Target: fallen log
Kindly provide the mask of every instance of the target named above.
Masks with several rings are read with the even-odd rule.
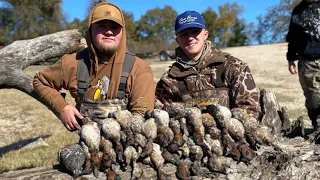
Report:
[[[46,35],[38,37],[33,39],[16,41],[11,44],[0,50],[0,89],[8,88],[7,89],[12,88],[17,89],[29,95],[45,105],[45,103],[35,92],[32,85],[33,77],[25,73],[23,70],[29,66],[38,63],[42,61],[47,61],[53,59],[57,59],[68,53],[72,53],[84,48],[86,44],[81,34],[78,30],[74,29],[75,30],[68,30]]]
[[[223,162],[230,165],[226,169],[227,174],[213,173],[209,179],[218,178],[234,180],[243,179],[320,179],[320,150],[318,145],[311,144],[300,137],[292,139],[284,138],[278,143],[284,151],[282,152],[275,151],[269,146],[261,146],[257,152],[258,156],[254,158],[248,166],[241,162],[238,164],[230,158],[226,157],[223,158]],[[6,180],[13,179],[53,179],[60,180],[74,179],[62,170],[57,164],[53,166],[42,167],[6,172],[0,175],[0,179]],[[140,179],[156,179],[156,174],[153,168],[140,164],[140,168],[144,169]],[[94,177],[92,174],[79,177],[78,179],[98,180],[106,179],[106,174],[100,173],[98,178]],[[131,169],[129,169],[123,173],[120,169],[118,172],[120,175],[121,179],[130,179],[130,173]],[[203,179],[199,177],[190,177],[193,179]],[[166,172],[170,175],[171,171]]]

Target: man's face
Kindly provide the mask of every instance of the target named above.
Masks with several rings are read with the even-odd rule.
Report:
[[[92,24],[91,34],[93,42],[93,43],[99,52],[105,54],[113,54],[117,50],[121,40],[122,36],[122,26],[115,22],[110,20],[102,20]]]
[[[188,28],[178,33],[177,34],[176,40],[184,52],[188,57],[192,59],[196,59],[200,57],[206,40],[208,36],[208,31],[204,29],[196,28]]]

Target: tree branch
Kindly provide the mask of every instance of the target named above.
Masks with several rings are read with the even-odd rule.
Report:
[[[34,78],[23,71],[26,67],[37,63],[54,59],[60,59],[64,54],[71,53],[75,52],[82,49],[86,47],[86,43],[81,34],[78,30],[74,29],[75,30],[68,30],[46,35],[38,37],[33,39],[27,40],[16,41],[11,44],[0,50],[0,89],[8,88],[12,88],[17,89],[22,91],[41,102],[43,104],[47,106],[43,100],[39,98],[35,92],[32,83]]]

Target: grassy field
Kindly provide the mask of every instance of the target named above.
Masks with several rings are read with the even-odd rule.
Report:
[[[43,105],[24,93],[14,89],[0,89],[0,155],[0,173],[10,170],[57,164],[57,151],[66,145],[74,143],[78,141],[78,135],[74,132],[67,131],[58,118]],[[276,44],[253,46],[229,48],[223,50],[234,56],[241,59],[248,64],[254,76],[258,88],[265,88],[275,93],[280,106],[286,106],[289,111],[291,120],[301,116],[307,117],[304,105],[304,99],[297,75],[291,75],[288,70],[285,54],[288,46],[284,43],[282,44]],[[147,61],[150,65],[153,71],[155,78],[156,83],[161,76],[174,61],[161,62],[157,59],[148,59]],[[25,140],[31,139],[44,136],[44,140],[49,146],[30,149],[22,149],[14,150],[14,146],[20,144]],[[33,66],[28,68],[24,71],[33,76],[38,71],[44,68],[43,66]],[[71,104],[74,101],[67,95],[67,99]]]

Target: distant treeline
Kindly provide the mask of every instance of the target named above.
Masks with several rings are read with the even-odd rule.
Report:
[[[218,13],[209,7],[202,13],[209,31],[209,40],[213,41],[218,47],[227,47],[284,42],[288,29],[291,13],[294,6],[298,4],[301,0],[280,0],[280,3],[267,8],[267,14],[256,16],[258,24],[247,22],[241,16],[245,9],[236,3],[226,3],[218,7]],[[66,17],[61,7],[62,0],[43,0],[39,1],[29,0],[0,0],[1,4],[0,9],[0,45],[7,45],[16,40],[30,39],[36,37],[68,29],[80,29],[84,34],[87,27],[87,19],[81,20],[76,18],[71,22],[67,22]],[[126,30],[129,49],[135,52],[139,52],[143,53],[150,52],[158,52],[163,49],[173,49],[176,45],[174,31],[174,23],[177,13],[169,4],[162,8],[156,8],[148,10],[139,20],[135,21],[133,13],[124,11],[124,15],[126,23]],[[106,0],[88,0],[89,6],[86,11],[88,15],[90,10],[96,3]],[[250,11],[250,8],[245,10]]]

